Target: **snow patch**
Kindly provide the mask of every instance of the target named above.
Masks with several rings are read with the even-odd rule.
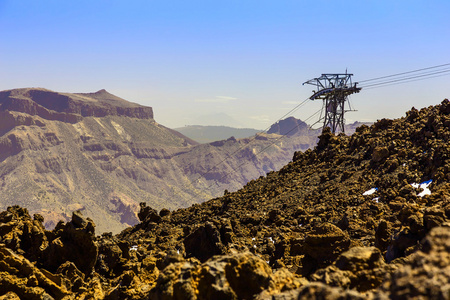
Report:
[[[424,190],[417,195],[420,197],[422,197],[426,195],[431,195],[431,191],[428,187],[432,182],[431,178],[430,180],[420,183],[421,184],[416,183],[412,183],[411,186],[417,189],[420,188]]]
[[[368,190],[363,193],[363,195],[371,195],[375,193],[378,189],[379,188],[373,188],[369,190]]]

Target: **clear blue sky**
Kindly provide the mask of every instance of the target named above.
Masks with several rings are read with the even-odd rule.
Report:
[[[310,95],[312,87],[300,84],[323,73],[345,72],[346,67],[356,81],[450,62],[450,0],[406,1],[323,1],[263,1],[213,1],[137,1],[91,0],[64,1],[58,0],[8,1],[0,0],[0,90],[25,87],[41,87],[62,92],[91,92],[104,89],[127,100],[154,107],[156,121],[164,125],[174,127],[205,122],[222,122],[223,114],[235,120],[225,124],[263,129]],[[422,107],[439,103],[450,96],[450,75],[438,78],[364,91],[350,98],[358,112],[346,115],[349,121],[400,117],[413,106]],[[293,116],[304,120],[321,107],[320,103],[309,103]]]

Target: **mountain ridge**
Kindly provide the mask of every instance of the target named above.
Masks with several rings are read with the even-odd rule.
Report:
[[[76,94],[72,93],[59,93],[49,90],[41,88],[24,88],[20,89],[8,90],[0,92],[0,111],[15,111],[25,113],[31,115],[37,115],[45,119],[75,123],[81,120],[82,117],[102,117],[110,115],[125,116],[143,119],[153,119],[153,111],[151,107],[147,107],[127,101],[111,94],[103,90],[93,93]]]

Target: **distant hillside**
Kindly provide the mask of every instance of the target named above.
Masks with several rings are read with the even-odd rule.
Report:
[[[248,128],[236,128],[224,126],[212,126],[192,125],[188,125],[184,127],[175,128],[174,130],[179,132],[185,136],[199,143],[209,143],[234,137],[238,139],[250,137],[261,132],[261,130],[259,130]],[[294,117],[289,117],[273,124],[267,132],[267,134],[272,134],[285,135],[290,137],[299,136],[311,137],[313,136],[318,137],[322,129],[311,129],[308,124]],[[370,125],[374,122],[356,122],[345,125],[345,132],[348,136],[355,132],[356,128],[362,125]]]
[[[0,211],[12,205],[26,206],[32,214],[37,213],[45,217],[47,228],[51,228],[60,220],[69,220],[73,211],[80,210],[88,217],[95,218],[98,232],[110,231],[115,232],[138,222],[139,202],[145,202],[152,207],[174,209],[191,205],[223,194],[224,190],[235,191],[250,181],[280,168],[291,160],[295,151],[308,149],[316,143],[316,138],[306,139],[301,138],[281,139],[279,135],[262,134],[255,138],[231,138],[200,145],[182,134],[154,122],[152,108],[129,102],[103,90],[93,93],[76,94],[55,92],[44,89],[30,88],[0,91]]]
[[[227,139],[231,137],[239,138],[243,138],[250,137],[256,134],[262,130],[258,130],[249,128],[236,128],[224,126],[213,126],[191,125],[187,126],[173,129],[192,139],[200,143],[208,143],[221,140]]]

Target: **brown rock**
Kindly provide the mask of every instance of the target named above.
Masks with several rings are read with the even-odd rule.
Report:
[[[0,272],[3,276],[0,276],[0,295],[10,292],[14,292],[16,294],[22,299],[44,299],[44,295],[50,296],[61,300],[70,294],[62,284],[61,279],[45,270],[40,270],[28,260],[22,256],[14,253],[11,249],[6,248],[4,245],[0,244]]]
[[[187,257],[194,257],[198,259],[203,262],[215,255],[224,254],[225,252],[225,248],[221,240],[220,233],[216,226],[209,222],[204,225],[200,226],[196,229],[189,235],[183,241]]]
[[[56,237],[45,250],[43,254],[44,260],[44,266],[50,270],[56,271],[61,265],[67,261],[73,262],[79,270],[87,276],[89,276],[93,270],[95,264],[97,260],[98,250],[98,246],[94,240],[95,228],[93,221],[88,218],[84,219],[81,214],[78,212],[73,214],[72,221],[67,223],[59,228],[55,228]]]
[[[372,156],[372,161],[375,162],[379,162],[388,157],[389,155],[389,151],[387,147],[378,147],[374,149]]]
[[[267,296],[286,287],[296,288],[306,283],[306,281],[296,280],[292,274],[286,271],[279,271],[278,273],[272,274],[271,270],[267,264],[259,258],[250,253],[240,253],[240,254],[221,256],[216,256],[202,264],[186,261],[173,263],[166,267],[161,273],[158,279],[155,287],[150,294],[150,299],[253,299],[266,290],[270,293],[265,295]]]
[[[418,252],[414,254],[391,275],[389,280],[385,281],[380,289],[391,296],[391,298],[398,299],[414,298],[419,299],[449,299],[450,293],[450,224],[446,223],[444,226],[433,228],[423,242],[424,244],[423,248],[424,252]]]
[[[349,288],[364,292],[378,287],[382,282],[388,269],[379,250],[374,247],[354,247],[340,255],[332,265],[324,269],[318,270],[315,274],[311,276],[311,279],[315,281],[321,281],[332,286],[338,286],[344,288]]]
[[[304,243],[304,253],[315,259],[320,264],[329,263],[335,260],[340,254],[348,249],[350,245],[350,240],[347,234],[346,234],[338,227],[329,223],[323,223],[316,226],[306,237]]]

